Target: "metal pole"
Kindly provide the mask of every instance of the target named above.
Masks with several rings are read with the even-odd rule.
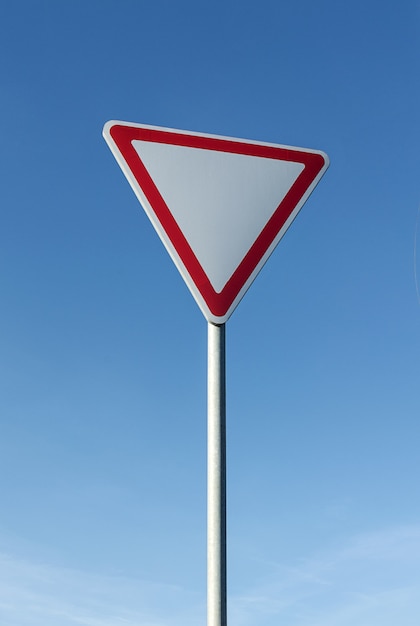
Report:
[[[226,388],[225,365],[225,325],[215,325],[209,322],[208,327],[208,508],[207,527],[208,531],[207,546],[207,580],[208,626],[226,626],[227,622],[226,547]]]

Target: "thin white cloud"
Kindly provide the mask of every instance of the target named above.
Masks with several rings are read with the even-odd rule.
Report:
[[[200,599],[178,587],[115,576],[105,576],[44,565],[30,563],[2,554],[0,558],[0,625],[5,626],[164,626],[195,626],[200,608]],[[193,606],[192,610],[184,608]]]
[[[237,626],[246,626],[257,623],[261,626],[272,626],[282,623],[294,626],[370,626],[377,624],[384,626],[394,626],[398,623],[404,626],[418,626],[420,611],[420,526],[408,526],[356,536],[334,551],[327,551],[304,561],[294,567],[279,566],[271,569],[270,580],[245,594],[230,599],[230,624]]]
[[[270,563],[270,574],[263,583],[243,593],[228,596],[229,626],[278,626],[281,622],[292,626],[384,626],[418,626],[420,611],[420,526],[408,526],[355,536],[336,549],[323,551],[292,566]],[[32,563],[2,554],[0,558],[0,626],[194,626],[205,623],[205,596],[173,586],[116,576],[106,576]]]

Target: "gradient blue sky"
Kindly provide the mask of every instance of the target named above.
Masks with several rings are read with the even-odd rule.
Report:
[[[228,323],[228,442],[229,626],[417,626],[420,612],[420,298],[414,275],[420,275],[420,243],[414,245],[419,218],[420,5],[418,1],[258,1],[15,1],[2,6],[0,24],[0,221],[1,298],[0,453],[0,621],[3,626],[190,626],[205,623],[206,481],[206,322],[148,221],[100,134],[106,120],[116,119],[321,149],[330,155],[330,169]]]

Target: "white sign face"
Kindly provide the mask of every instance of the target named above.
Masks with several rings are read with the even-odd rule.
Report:
[[[217,324],[224,323],[229,317],[313,189],[328,167],[328,157],[322,152],[230,138],[120,122],[108,122],[104,129],[104,137],[208,321]]]

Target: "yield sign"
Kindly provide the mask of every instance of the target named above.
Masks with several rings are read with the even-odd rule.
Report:
[[[329,165],[328,156],[319,151],[122,122],[110,121],[104,127],[104,137],[142,205],[208,321],[217,324],[226,322]]]

